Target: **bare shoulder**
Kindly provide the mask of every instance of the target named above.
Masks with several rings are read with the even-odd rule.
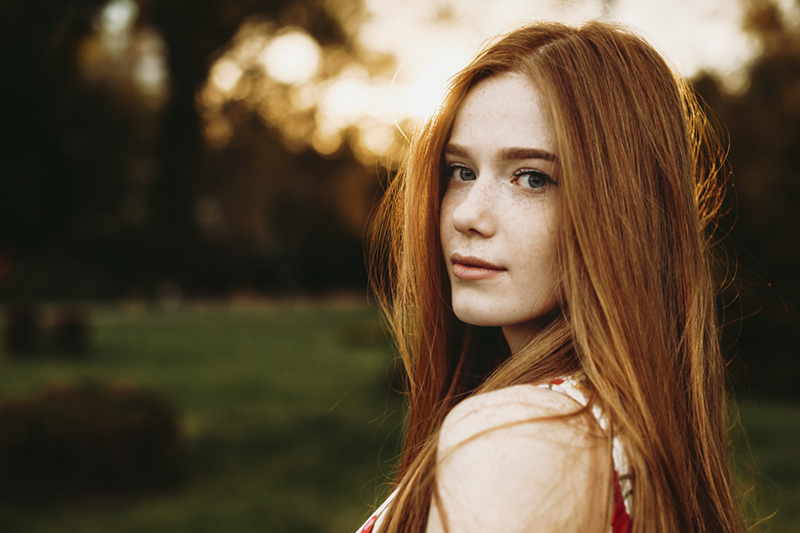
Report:
[[[607,439],[591,413],[585,411],[573,416],[582,406],[563,394],[538,387],[523,385],[477,395],[460,403],[447,415],[440,434],[436,472],[439,497],[432,501],[427,532],[442,531],[445,520],[450,531],[558,531],[605,532],[607,526],[601,522],[607,508],[611,475]]]
[[[519,385],[473,396],[459,403],[446,417],[441,434],[439,448],[445,449],[485,431],[508,425],[510,429],[521,422],[536,420],[540,424],[532,428],[519,427],[519,431],[525,432],[529,430],[540,431],[546,429],[559,432],[566,431],[571,433],[578,428],[588,431],[598,429],[593,417],[588,413],[572,420],[558,417],[571,414],[581,409],[581,405],[566,395],[543,388],[529,385]]]

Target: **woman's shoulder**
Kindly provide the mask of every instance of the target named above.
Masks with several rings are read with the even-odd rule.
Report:
[[[534,429],[554,429],[572,432],[576,429],[597,433],[599,426],[591,422],[595,419],[585,411],[584,416],[578,415],[577,420],[569,416],[582,410],[583,406],[573,397],[544,387],[529,385],[516,385],[509,387],[474,395],[458,403],[447,415],[442,426],[439,448],[445,448],[492,429],[506,428],[511,429],[519,425],[534,424]],[[528,430],[520,429],[523,433]]]
[[[576,400],[565,394],[537,386],[519,385],[476,395],[461,402],[447,415],[441,430],[437,454],[437,481],[440,499],[433,498],[427,531],[442,531],[442,520],[448,521],[450,531],[524,531],[532,528],[538,531],[590,531],[606,511],[612,473],[609,459],[609,442],[593,415]]]

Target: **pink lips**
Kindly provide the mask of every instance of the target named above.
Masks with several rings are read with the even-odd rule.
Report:
[[[506,270],[506,269],[475,257],[469,256],[465,256],[455,253],[451,257],[453,268],[453,275],[458,278],[465,281],[469,281],[487,279],[498,275]]]

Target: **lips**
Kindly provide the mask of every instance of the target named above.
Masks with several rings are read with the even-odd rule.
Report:
[[[453,265],[453,275],[457,278],[466,281],[470,281],[486,279],[494,277],[506,271],[506,269],[502,267],[472,256],[463,256],[454,252],[451,257],[451,261]]]

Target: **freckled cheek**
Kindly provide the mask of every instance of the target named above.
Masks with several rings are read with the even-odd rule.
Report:
[[[443,247],[445,247],[446,241],[446,237],[448,234],[448,229],[452,227],[452,211],[445,195],[441,202],[439,213],[439,226],[440,238]]]
[[[440,239],[442,251],[445,256],[448,256],[450,251],[451,251],[453,238],[455,234],[452,218],[449,213],[448,213],[443,210],[440,214]]]
[[[556,275],[556,263],[557,229],[554,216],[543,216],[540,212],[538,216],[530,216],[516,220],[514,227],[514,234],[512,238],[520,271],[523,276],[522,281],[529,280],[533,283],[539,284],[545,279],[554,279]]]

